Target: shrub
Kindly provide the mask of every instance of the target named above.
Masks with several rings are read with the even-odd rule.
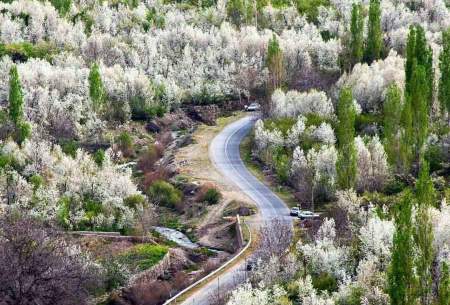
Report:
[[[328,273],[321,273],[318,275],[316,275],[312,277],[312,283],[315,289],[319,290],[320,291],[324,291],[333,292],[337,290],[338,286],[337,280],[331,275]]]
[[[130,208],[134,209],[136,210],[138,206],[144,205],[145,203],[145,197],[139,194],[135,194],[125,198],[124,200],[124,204]]]
[[[139,169],[145,173],[151,171],[153,168],[157,160],[158,160],[162,157],[162,153],[164,148],[162,145],[158,144],[150,144],[146,150],[140,155],[137,166]]]
[[[129,272],[125,266],[120,263],[115,259],[108,258],[110,259],[105,259],[100,262],[104,270],[103,274],[104,278],[104,290],[109,291],[125,285],[128,281],[129,277]]]
[[[430,168],[430,172],[436,171],[441,169],[442,165],[445,161],[444,153],[443,152],[442,148],[438,145],[431,145],[429,146],[428,146],[425,152],[425,158],[429,163]]]
[[[15,61],[25,62],[30,58],[37,58],[44,59],[50,61],[55,54],[57,53],[57,49],[54,44],[46,42],[41,42],[36,44],[32,44],[28,42],[23,42],[19,43],[5,44],[0,43],[0,57],[8,55]]]
[[[16,142],[19,144],[23,143],[26,139],[30,137],[31,133],[31,126],[29,123],[25,122],[22,122],[18,124],[16,132],[15,137]]]
[[[134,147],[132,138],[129,133],[128,133],[124,131],[119,136],[117,140],[119,148],[122,152],[125,158],[126,157],[130,157],[133,153],[133,149]]]
[[[167,182],[161,180],[157,180],[150,186],[147,192],[152,201],[156,204],[165,206],[170,208],[174,208],[178,204],[181,202],[182,197],[181,191],[177,190],[174,186]]]
[[[159,245],[147,244],[139,244],[122,254],[122,260],[124,263],[132,268],[135,268],[142,271],[152,267],[156,264],[165,256],[168,251],[167,247]]]
[[[204,199],[205,203],[206,202],[209,204],[217,204],[220,200],[222,196],[220,192],[216,189],[214,188],[210,188],[210,190],[209,188],[205,194]]]
[[[363,113],[361,114],[356,116],[355,123],[355,129],[359,132],[363,131],[365,127],[369,126],[370,125],[380,125],[382,122],[382,116],[378,114],[368,113]]]
[[[383,192],[388,195],[392,195],[397,194],[401,192],[405,189],[406,185],[404,182],[397,179],[391,179],[386,185],[384,188]]]
[[[33,187],[34,192],[35,191],[41,187],[43,185],[44,181],[43,177],[37,174],[36,174],[32,176],[31,176],[29,180]]]
[[[197,197],[197,201],[201,202],[205,202],[211,205],[213,204],[217,204],[220,200],[222,198],[222,194],[220,192],[214,185],[210,184],[206,184],[202,185],[198,193]]]
[[[72,1],[70,0],[52,0],[50,1],[55,8],[59,13],[61,16],[65,16],[69,11],[71,6]]]
[[[298,12],[306,17],[309,22],[313,22],[313,23],[317,22],[318,14],[318,10],[319,6],[325,6],[325,7],[330,5],[330,1],[328,0],[297,0],[295,1]]]
[[[93,157],[96,164],[101,167],[102,166],[105,159],[105,153],[103,149],[98,149],[95,153]]]
[[[73,140],[63,140],[61,143],[61,148],[64,153],[73,157],[75,157],[77,149],[79,148],[79,145],[77,141]]]
[[[289,175],[290,164],[288,154],[281,148],[277,149],[275,149],[274,154],[273,152],[274,158],[274,166],[277,177],[278,178],[280,182],[285,183],[288,181]]]

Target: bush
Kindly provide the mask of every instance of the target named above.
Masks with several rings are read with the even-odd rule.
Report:
[[[445,161],[444,153],[443,152],[442,148],[438,145],[431,145],[429,146],[428,146],[425,152],[425,158],[429,163],[430,168],[430,172],[433,172],[442,169],[442,165]]]
[[[119,148],[122,152],[124,157],[130,157],[133,153],[134,146],[133,144],[133,140],[129,133],[128,133],[124,131],[119,136],[117,140]]]
[[[216,204],[219,202],[222,197],[222,195],[220,192],[214,185],[210,184],[205,184],[203,185],[202,185],[198,193],[197,197],[197,201],[200,202],[205,202],[211,205]]]
[[[161,180],[157,180],[148,189],[147,193],[152,201],[156,204],[162,205],[170,208],[174,208],[178,204],[181,202],[182,197],[181,191],[177,190],[174,186],[167,182]]]
[[[129,272],[125,266],[124,266],[115,259],[108,258],[110,259],[105,259],[100,262],[104,270],[103,274],[104,278],[103,282],[104,284],[104,288],[106,291],[110,291],[119,287],[124,286],[128,282],[129,276]]]
[[[338,286],[337,280],[331,275],[327,273],[321,273],[321,274],[313,276],[312,279],[312,283],[315,289],[319,290],[320,291],[324,291],[333,292],[337,290]]]
[[[317,22],[318,12],[318,7],[321,6],[325,6],[325,7],[330,5],[330,1],[328,0],[296,0],[296,5],[298,12],[306,17],[308,21],[313,23]]]
[[[356,116],[355,123],[355,127],[356,131],[360,132],[364,130],[364,128],[370,125],[380,125],[382,121],[382,116],[378,114],[366,113],[360,113],[362,114]]]
[[[401,192],[406,188],[406,184],[404,182],[397,179],[391,179],[386,185],[384,188],[383,193],[387,194],[388,195],[392,195],[397,194]]]
[[[274,166],[277,177],[281,183],[285,183],[288,181],[289,177],[290,161],[288,155],[285,151],[284,149],[280,148],[275,150],[273,154],[274,156]]]
[[[140,244],[135,246],[122,255],[122,262],[134,269],[143,270],[150,268],[156,264],[165,256],[168,251],[167,247],[159,245],[147,244]]]
[[[205,194],[204,199],[205,203],[206,202],[209,204],[217,204],[220,200],[222,196],[220,192],[216,189],[214,188],[210,188],[210,190],[209,188]]]
[[[22,144],[26,139],[30,137],[31,133],[31,126],[29,123],[25,122],[20,122],[22,123],[18,124],[15,136],[15,139],[18,144]]]
[[[73,157],[77,156],[76,155],[76,152],[79,147],[79,145],[77,141],[73,140],[63,140],[61,143],[61,148],[64,153]]]
[[[93,157],[96,164],[101,167],[102,166],[105,159],[105,153],[103,149],[98,149],[95,153]]]
[[[127,197],[124,200],[124,204],[130,208],[131,208],[135,210],[137,209],[137,207],[145,204],[145,197],[139,194],[135,194]]]
[[[44,183],[44,181],[43,177],[37,174],[36,174],[32,176],[31,176],[29,180],[33,187],[34,192],[35,191],[41,187]]]
[[[0,57],[8,55],[15,61],[25,62],[30,58],[35,58],[44,59],[50,61],[57,52],[57,48],[53,44],[46,42],[41,42],[37,44],[32,44],[28,42],[22,42],[20,43],[4,44],[0,43]]]

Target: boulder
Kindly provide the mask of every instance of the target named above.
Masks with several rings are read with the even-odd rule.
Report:
[[[205,105],[203,106],[190,106],[187,110],[188,115],[193,119],[204,123],[208,125],[212,126],[216,124],[216,120],[220,113],[220,110],[217,105]]]

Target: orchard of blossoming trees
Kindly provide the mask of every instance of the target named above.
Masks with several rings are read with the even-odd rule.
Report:
[[[252,140],[253,159],[273,172],[279,184],[290,186],[302,207],[321,211],[326,217],[320,226],[301,236],[296,248],[287,255],[272,256],[255,271],[254,279],[232,292],[227,304],[362,304],[367,305],[450,304],[449,270],[450,258],[450,174],[450,10],[444,0],[380,0],[360,1],[338,0],[223,0],[191,1],[127,0],[101,1],[79,0],[0,0],[0,213],[17,212],[67,230],[98,230],[132,232],[145,215],[157,213],[154,192],[156,188],[175,193],[171,198],[172,208],[180,203],[179,190],[161,181],[167,178],[161,168],[147,174],[142,160],[153,160],[164,151],[162,138],[155,139],[138,163],[140,171],[134,171],[125,163],[134,160],[133,137],[121,130],[137,130],[136,125],[192,105],[221,104],[229,100],[259,100],[263,117],[255,123]]]

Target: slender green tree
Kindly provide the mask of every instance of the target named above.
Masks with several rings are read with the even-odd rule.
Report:
[[[426,96],[429,107],[431,106],[433,87],[433,76],[432,59],[433,57],[431,47],[428,46],[424,31],[421,26],[411,26],[408,37],[406,51],[405,78],[405,95],[410,95],[414,94],[414,90],[411,88],[412,84],[411,83],[415,69],[422,66],[425,72]]]
[[[89,92],[91,100],[92,100],[93,106],[96,111],[100,111],[105,101],[106,96],[98,65],[95,62],[91,67],[88,80],[89,80]]]
[[[448,263],[444,262],[443,261],[441,269],[441,273],[438,292],[438,305],[450,305],[450,273]]]
[[[375,60],[379,59],[381,55],[383,43],[381,24],[381,15],[380,0],[370,0],[369,13],[368,27],[368,31],[366,49],[366,61],[369,65]]]
[[[411,103],[410,98],[406,98],[402,109],[401,118],[401,136],[399,145],[400,147],[400,151],[399,155],[401,162],[401,168],[404,173],[409,173],[413,159],[413,150],[415,139],[413,128],[413,119]]]
[[[442,33],[442,39],[443,49],[439,57],[440,62],[439,65],[441,75],[439,82],[439,95],[438,95],[441,107],[441,111],[444,113],[446,110],[450,114],[450,29]]]
[[[11,120],[16,126],[20,124],[23,119],[23,105],[24,103],[22,89],[20,82],[19,74],[18,73],[17,68],[14,64],[10,70],[10,78],[9,83],[10,87],[9,92],[9,115]]]
[[[269,70],[270,84],[272,90],[274,90],[282,85],[284,75],[283,58],[283,54],[281,49],[277,38],[274,33],[273,38],[269,40],[266,63]]]
[[[266,99],[264,105],[263,103],[262,111],[266,114],[270,113],[271,109],[271,102],[270,98],[275,89],[282,87],[284,76],[283,53],[281,49],[277,38],[274,33],[271,40],[269,40],[266,58],[266,65],[269,71],[269,79],[267,85]]]
[[[428,132],[428,102],[427,98],[428,94],[428,89],[426,72],[424,66],[420,65],[414,65],[412,78],[411,81],[411,85],[412,93],[406,98],[410,99],[412,112],[413,131],[415,135],[414,148],[415,156],[413,157],[417,158],[422,149],[426,139]]]
[[[431,108],[433,92],[433,82],[434,76],[432,64],[433,58],[432,48],[428,44],[425,35],[425,31],[420,25],[416,26],[415,51],[415,55],[417,66],[422,66],[424,70],[425,74],[426,94],[427,103],[429,112]]]
[[[405,74],[405,95],[409,95],[411,91],[409,87],[410,87],[411,80],[413,72],[413,67],[415,66],[416,60],[415,46],[416,42],[416,31],[414,26],[410,26],[409,32],[407,40],[406,51]]]
[[[352,6],[351,23],[350,27],[351,37],[351,49],[352,67],[357,63],[361,62],[363,58],[364,46],[363,36],[364,24],[364,19],[362,13],[362,5],[354,3]]]
[[[418,180],[416,184],[416,198],[417,202],[416,225],[414,238],[417,248],[417,254],[415,262],[418,278],[418,282],[417,293],[421,301],[421,305],[427,305],[431,304],[432,298],[432,271],[434,255],[433,246],[433,238],[434,240],[432,221],[430,213],[430,206],[434,205],[435,193],[433,183],[429,174],[429,166],[427,161],[422,161]]]
[[[384,144],[385,150],[387,154],[389,163],[397,168],[399,165],[399,142],[398,144],[402,107],[402,93],[400,88],[395,84],[389,86],[387,92],[385,101],[383,105],[383,126]]]
[[[412,207],[413,197],[411,191],[407,190],[400,202],[396,205],[395,218],[395,231],[393,239],[392,254],[390,266],[388,272],[388,292],[391,301],[390,305],[413,305],[415,300],[414,291],[415,280],[414,267],[414,262],[412,253],[414,253],[413,240],[413,234],[414,230],[412,220]]]
[[[232,0],[228,1],[226,6],[227,14],[230,20],[234,25],[239,26],[244,22],[246,15],[246,9],[243,1],[241,0]]]
[[[24,109],[23,107],[24,103],[22,89],[18,72],[17,68],[14,64],[10,70],[10,80],[9,103],[9,116],[11,121],[14,125],[14,132],[12,136],[18,144],[22,144],[31,134],[31,125],[24,120]]]
[[[338,146],[338,157],[337,164],[338,184],[341,189],[349,189],[354,187],[356,179],[356,172],[357,168],[356,161],[356,151],[354,142],[356,113],[353,101],[352,92],[350,88],[343,88],[340,93],[339,103],[337,109],[337,114],[339,122],[337,130]]]

